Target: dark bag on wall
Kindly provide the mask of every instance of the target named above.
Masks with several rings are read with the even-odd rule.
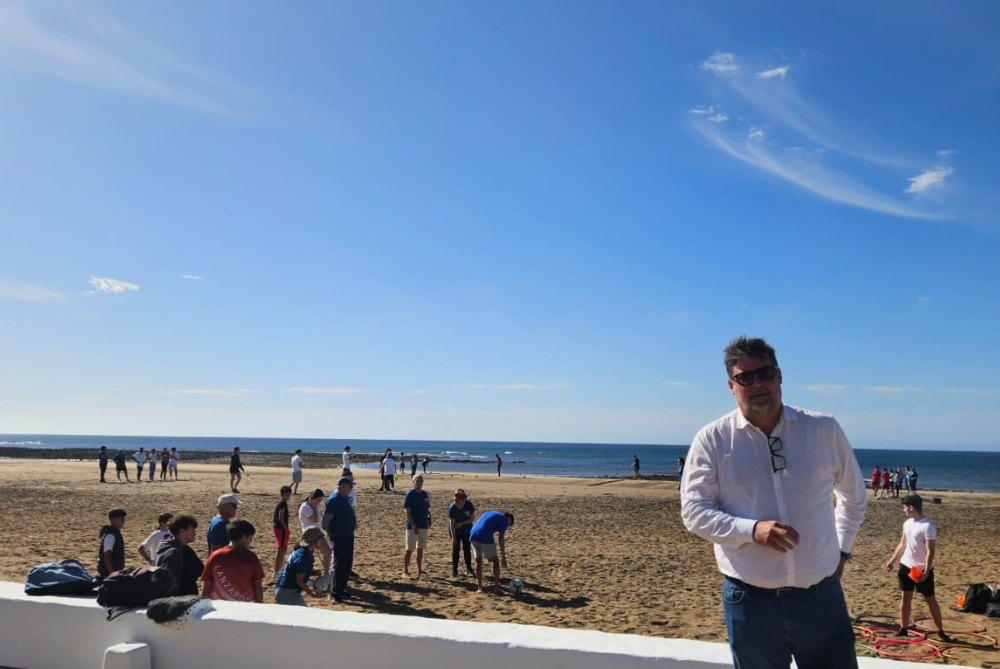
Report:
[[[97,585],[97,580],[90,574],[80,562],[74,559],[68,559],[61,561],[36,565],[29,570],[25,585],[25,593],[29,595],[70,595],[91,593]]]
[[[174,588],[175,582],[173,574],[165,569],[154,567],[131,567],[108,574],[98,590],[97,602],[106,607],[124,607],[128,608],[145,607],[154,599],[169,596]]]

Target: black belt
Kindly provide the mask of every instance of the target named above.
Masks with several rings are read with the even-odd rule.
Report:
[[[818,589],[831,582],[837,580],[837,575],[832,575],[827,577],[815,584],[804,588],[796,587],[766,588],[752,585],[733,577],[727,575],[723,577],[732,583],[741,587],[749,592],[754,592],[774,596],[779,598],[809,593],[815,593]]]

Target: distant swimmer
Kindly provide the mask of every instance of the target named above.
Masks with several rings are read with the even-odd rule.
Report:
[[[633,469],[633,479],[640,479],[640,461],[636,453],[633,456],[632,471]]]
[[[496,467],[498,475],[500,478],[502,465],[503,463],[499,453],[495,453],[496,463]]]

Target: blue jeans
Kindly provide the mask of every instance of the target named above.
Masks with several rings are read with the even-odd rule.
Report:
[[[299,606],[307,606],[300,590],[289,588],[280,588],[276,587],[274,592],[276,604]]]
[[[748,585],[726,578],[723,582],[722,594],[725,619],[735,669],[789,669],[793,655],[799,669],[857,669],[854,634],[839,579],[830,577],[811,587],[768,590]]]

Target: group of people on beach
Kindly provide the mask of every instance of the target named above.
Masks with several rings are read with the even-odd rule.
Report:
[[[277,551],[271,577],[277,604],[305,606],[305,596],[328,598],[337,604],[356,595],[347,589],[350,580],[360,581],[360,576],[353,570],[357,496],[350,466],[350,446],[344,447],[343,468],[334,492],[328,496],[322,489],[314,489],[298,508],[299,542],[288,555],[292,534],[289,503],[302,479],[302,452],[298,449],[292,459],[292,484],[282,486],[271,519]],[[264,566],[250,547],[257,530],[250,521],[236,518],[240,502],[236,495],[242,469],[238,447],[232,452],[230,492],[217,498],[216,514],[209,522],[206,533],[207,551],[204,562],[191,546],[200,523],[194,516],[165,513],[157,518],[157,528],[139,545],[138,553],[150,564],[172,572],[176,595],[198,594],[200,580],[202,597],[225,600],[263,603]],[[452,543],[452,577],[459,577],[459,557],[464,554],[465,576],[476,576],[478,592],[483,592],[484,561],[492,564],[494,592],[499,593],[501,568],[507,568],[505,534],[514,522],[513,514],[489,510],[477,518],[475,506],[463,489],[457,489],[448,511],[448,533]],[[422,474],[412,474],[412,486],[403,498],[405,541],[403,577],[418,579],[424,575],[423,559],[432,522],[429,497]],[[125,546],[121,531],[127,516],[125,508],[110,510],[107,524],[99,531],[98,572],[100,579],[125,568]],[[315,551],[320,552],[320,565],[316,565]],[[383,461],[391,459],[389,451]]]
[[[886,499],[890,497],[896,498],[900,497],[901,490],[905,486],[907,495],[917,494],[918,473],[914,467],[908,466],[904,468],[888,469],[874,466],[871,476],[871,488],[875,499]]]
[[[130,458],[126,457],[125,451],[120,449],[112,456],[105,445],[101,445],[99,450],[98,459],[100,478],[101,483],[107,483],[106,475],[109,459],[115,463],[117,479],[118,483],[131,483],[127,465],[129,459],[135,463],[136,473],[136,482],[142,482],[144,469],[148,463],[148,481],[152,482],[156,480],[157,469],[159,465],[159,481],[178,480],[178,472],[179,456],[175,446],[168,450],[165,446],[160,452],[155,448],[148,452],[142,446]],[[121,481],[124,474],[125,480]]]

